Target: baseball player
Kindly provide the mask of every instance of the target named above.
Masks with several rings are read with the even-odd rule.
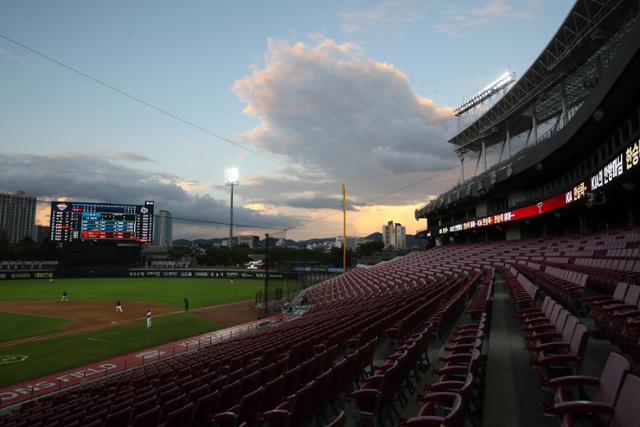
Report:
[[[116,312],[118,312],[122,313],[123,311],[121,302],[119,300],[117,301],[116,302]]]
[[[147,310],[146,317],[146,324],[147,328],[150,328],[152,323],[152,315],[150,310]]]
[[[184,311],[189,311],[189,307],[190,303],[188,298],[186,296],[184,299]]]
[[[61,297],[61,301],[66,302],[68,302],[69,301],[67,292],[65,291],[64,290]]]

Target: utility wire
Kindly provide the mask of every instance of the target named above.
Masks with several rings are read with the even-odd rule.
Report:
[[[44,53],[26,45],[10,37],[0,33],[0,38],[4,39],[12,43],[68,70],[89,80],[156,111],[168,116],[186,125],[197,129],[218,139],[233,145],[239,148],[261,157],[279,165],[288,168],[292,167],[291,165],[271,157],[265,154],[225,137],[191,121],[143,99],[137,96],[118,88],[78,69],[63,62]]]
[[[360,205],[365,206],[371,203],[382,199],[405,190],[412,187],[428,181],[432,179],[454,170],[457,169],[457,166],[451,167],[453,168],[443,170],[433,173],[426,177],[419,180],[395,189],[388,192],[367,200],[361,203]],[[336,213],[332,213],[316,219],[310,219],[310,220],[301,222],[288,228],[290,230],[303,228],[307,225],[315,222],[319,222],[332,216]]]
[[[197,129],[218,139],[233,145],[239,148],[261,157],[281,166],[288,168],[292,167],[291,165],[273,158],[265,154],[250,148],[212,131],[204,127],[130,93],[116,87],[80,70],[44,53],[20,42],[4,34],[0,33],[0,38],[12,43],[68,70],[89,80],[156,111],[172,118],[186,125]],[[432,179],[454,169],[455,167],[450,169],[437,172],[419,180],[373,198],[360,204],[364,206],[392,195]],[[280,228],[265,226],[257,226],[234,224],[240,227],[245,227],[278,230],[284,231],[301,228],[308,224],[321,221],[333,215],[333,213],[322,217],[301,222],[286,228]],[[208,223],[219,225],[230,225],[220,221],[201,220],[185,218],[173,218],[177,220]],[[37,203],[50,203],[45,201],[37,201]]]
[[[194,218],[178,217],[172,217],[172,220],[185,222],[209,224],[213,225],[226,226],[232,225],[229,222]],[[282,226],[271,226],[248,224],[234,223],[232,226],[242,228],[247,228],[266,229],[280,231],[286,231],[287,229]],[[16,200],[25,201],[24,197],[19,195],[4,193],[0,193],[0,198],[8,198]],[[45,204],[50,206],[52,202],[56,202],[56,200],[39,200],[35,197],[35,204]],[[130,205],[126,203],[116,203],[120,205]],[[153,214],[154,218],[159,217],[159,214]],[[110,204],[112,203],[102,202],[105,204]],[[101,204],[99,201],[94,204]]]

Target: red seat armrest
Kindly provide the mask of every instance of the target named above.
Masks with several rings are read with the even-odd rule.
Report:
[[[600,384],[599,378],[590,376],[575,375],[573,376],[566,376],[554,378],[549,381],[549,385],[554,388],[564,387],[583,386],[588,386],[586,385],[594,386]]]
[[[572,401],[570,402],[566,402],[554,405],[553,411],[558,415],[573,414],[587,414],[592,413],[609,414],[613,413],[614,408],[602,402],[588,401]]]

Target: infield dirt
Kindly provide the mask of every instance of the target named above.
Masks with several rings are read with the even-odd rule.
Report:
[[[178,307],[164,304],[129,301],[122,300],[123,313],[115,312],[115,302],[96,300],[71,300],[66,302],[48,300],[14,301],[0,301],[0,312],[5,312],[59,318],[69,320],[62,331],[0,343],[0,348],[6,348],[16,345],[52,339],[59,337],[83,332],[99,330],[145,319],[147,308],[152,311],[153,316],[158,316],[183,312]],[[252,321],[258,319],[251,300],[192,310],[192,312],[213,322],[220,328],[224,328]]]

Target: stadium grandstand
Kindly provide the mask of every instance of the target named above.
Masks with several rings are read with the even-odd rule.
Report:
[[[63,388],[5,407],[0,413],[1,426],[255,426],[294,427],[323,425],[410,426],[640,426],[640,245],[638,172],[640,168],[640,2],[578,0],[540,56],[499,100],[449,141],[461,158],[461,183],[415,212],[416,218],[428,220],[421,234],[431,248],[366,268],[357,268],[302,290],[295,299],[292,319],[140,365],[71,387]],[[484,170],[470,179],[464,176],[464,158],[473,158]]]

